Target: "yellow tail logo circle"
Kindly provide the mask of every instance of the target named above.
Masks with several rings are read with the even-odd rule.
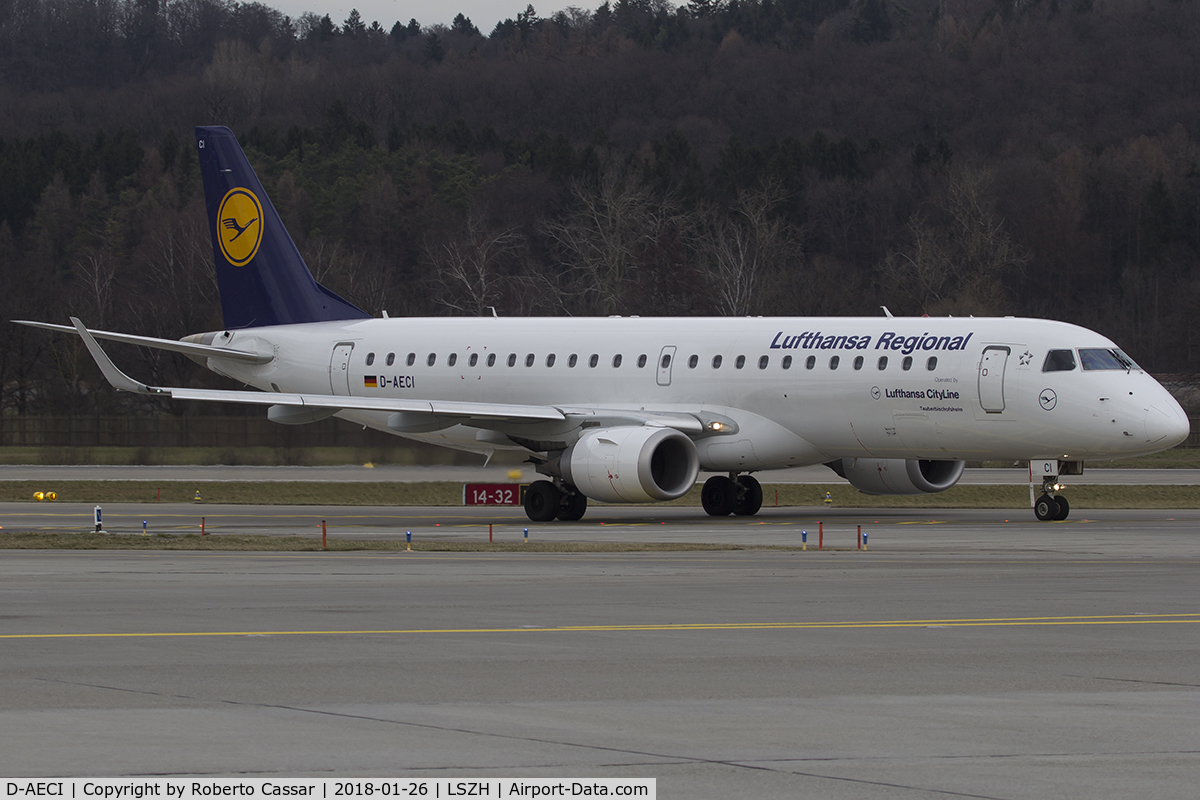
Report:
[[[234,266],[245,266],[255,255],[262,238],[262,207],[257,197],[245,188],[237,187],[229,191],[222,200],[217,215],[217,233],[221,250],[227,260]]]

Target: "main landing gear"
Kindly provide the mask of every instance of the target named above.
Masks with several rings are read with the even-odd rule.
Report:
[[[1036,518],[1041,521],[1059,521],[1067,519],[1070,511],[1070,506],[1066,498],[1056,493],[1064,487],[1058,482],[1060,475],[1080,475],[1083,471],[1083,461],[1030,460],[1030,494]],[[1034,482],[1040,475],[1042,484],[1040,496],[1033,502]]]
[[[748,516],[756,514],[762,506],[763,496],[762,487],[756,479],[749,475],[739,475],[731,472],[729,476],[714,476],[708,479],[702,488],[701,499],[704,510],[711,516],[726,516],[730,514]]]
[[[524,508],[530,520],[536,522],[545,522],[557,519],[564,521],[579,521],[584,515],[587,508],[587,497],[565,484],[560,488],[550,481],[540,480],[532,483],[527,487],[524,500]]]

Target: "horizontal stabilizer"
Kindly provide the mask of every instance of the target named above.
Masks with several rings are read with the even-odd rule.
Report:
[[[196,344],[173,340],[96,330],[87,330],[95,338],[181,353],[192,357],[225,359],[255,364],[265,364],[273,360],[273,354],[253,352],[209,345]],[[79,334],[77,327],[40,322],[23,320],[12,320],[16,324],[49,330]]]

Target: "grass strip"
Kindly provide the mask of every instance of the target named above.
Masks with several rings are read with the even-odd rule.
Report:
[[[35,491],[56,491],[58,501],[90,504],[119,503],[185,503],[192,502],[198,488],[202,497],[196,508],[220,504],[356,506],[462,506],[462,484],[454,482],[409,483],[231,482],[207,482],[203,483],[122,481],[0,481],[0,502],[31,501]],[[1029,505],[1029,485],[959,485],[943,493],[900,496],[875,496],[862,494],[848,485],[815,485],[781,484],[764,486],[764,507],[822,507],[828,491],[835,507],[848,508],[1023,508]],[[1200,508],[1200,486],[1168,485],[1116,486],[1104,485],[1074,485],[1064,491],[1073,509],[1098,508]],[[669,505],[700,506],[700,487]]]
[[[322,550],[320,537],[244,535],[240,534],[200,536],[196,534],[156,534],[145,536],[138,534],[99,534],[88,532],[0,532],[0,549],[40,549],[150,551],[171,550],[180,551],[313,552]],[[411,544],[414,552],[453,552],[596,553],[775,550],[799,550],[799,547],[713,543],[573,542],[502,543],[425,540]],[[326,550],[334,552],[376,551],[406,552],[405,540],[352,540],[330,537]]]
[[[369,462],[377,465],[478,464],[480,458],[437,447],[406,443],[388,447],[306,447],[284,448],[262,447],[80,447],[14,446],[0,447],[0,465],[155,465],[326,466],[360,465]],[[1179,447],[1146,456],[1112,461],[1088,461],[1088,468],[1200,468],[1200,447]],[[499,451],[492,460],[492,465],[524,466],[524,455]],[[970,461],[967,465],[995,468],[1013,467],[1015,462],[1023,469],[1026,462],[1000,461]]]

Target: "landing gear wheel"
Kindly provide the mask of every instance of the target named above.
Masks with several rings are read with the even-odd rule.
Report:
[[[561,494],[555,485],[548,481],[537,481],[530,484],[527,489],[524,504],[525,511],[531,521],[542,522],[553,520],[558,513],[561,503]]]
[[[587,508],[587,497],[577,491],[574,494],[564,495],[557,513],[557,518],[561,521],[579,521],[584,515]]]
[[[1034,509],[1036,518],[1041,521],[1049,521],[1055,519],[1059,511],[1059,505],[1055,497],[1048,494],[1043,494],[1037,500]]]
[[[1058,509],[1053,519],[1059,521],[1067,519],[1070,511],[1070,507],[1066,498],[1060,495],[1054,496]]]
[[[759,482],[750,475],[742,475],[737,478],[735,482],[738,488],[738,498],[735,502],[733,513],[740,516],[748,516],[756,514],[761,508],[763,500],[763,491]]]
[[[702,488],[701,497],[703,509],[711,516],[727,516],[733,512],[737,501],[737,487],[731,479],[725,476],[715,476],[708,479]]]

